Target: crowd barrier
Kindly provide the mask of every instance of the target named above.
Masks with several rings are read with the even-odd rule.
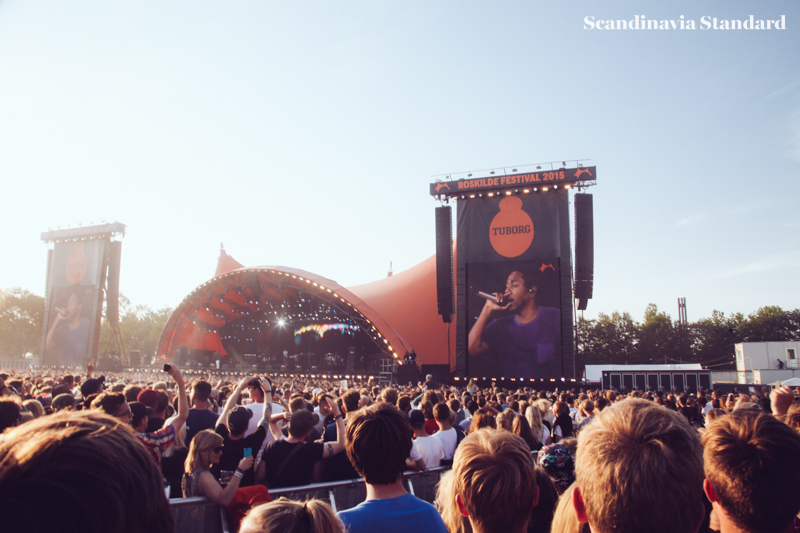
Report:
[[[366,499],[366,486],[362,477],[357,479],[284,488],[270,490],[270,494],[273,499],[281,497],[299,501],[315,498],[328,502],[335,512],[355,507]],[[170,499],[170,505],[175,522],[177,533],[230,533],[225,510],[204,497]],[[450,467],[437,467],[421,472],[405,472],[402,483],[408,492],[432,504],[435,498],[437,485],[442,475]]]

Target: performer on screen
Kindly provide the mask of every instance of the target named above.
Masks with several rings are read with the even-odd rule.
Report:
[[[514,271],[507,277],[505,293],[493,293],[498,302],[487,300],[477,320],[469,332],[468,341],[468,352],[471,357],[489,352],[494,360],[501,362],[504,377],[511,378],[557,377],[561,375],[560,351],[560,308],[538,306],[536,297],[537,287],[530,274]],[[506,310],[514,313],[491,320],[493,313]]]
[[[79,288],[70,293],[66,309],[57,309],[56,317],[51,326],[46,337],[45,349],[48,354],[56,353],[58,357],[58,363],[65,366],[83,366],[87,353],[90,320],[82,316],[82,301]]]

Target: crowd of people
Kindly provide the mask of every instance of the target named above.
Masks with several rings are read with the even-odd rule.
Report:
[[[0,515],[7,530],[130,531],[174,531],[168,498],[202,496],[227,508],[233,530],[335,533],[434,531],[454,533],[503,532],[733,532],[780,533],[800,526],[800,397],[789,388],[757,388],[726,395],[716,390],[693,394],[661,391],[541,390],[481,387],[472,381],[462,387],[442,386],[430,378],[416,385],[378,387],[372,380],[350,382],[223,374],[196,376],[187,384],[179,368],[166,366],[164,373],[142,372],[95,376],[92,367],[83,373],[32,372],[0,375]],[[359,506],[336,512],[324,501],[272,500],[269,490],[363,477],[368,497]],[[444,466],[452,467],[441,478],[434,506],[408,493],[403,484],[403,472]]]

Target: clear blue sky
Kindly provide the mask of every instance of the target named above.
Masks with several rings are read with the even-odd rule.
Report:
[[[129,225],[123,243],[122,292],[138,305],[176,306],[190,291],[213,275],[220,243],[243,265],[283,265],[309,270],[350,286],[382,278],[392,261],[397,273],[434,254],[434,201],[427,193],[434,174],[587,157],[599,170],[595,188],[595,284],[587,316],[620,309],[639,319],[649,301],[677,317],[677,297],[686,297],[689,321],[709,315],[712,310],[751,312],[764,305],[800,308],[800,211],[800,4],[796,0],[612,1],[241,1],[174,1],[76,2],[0,0],[0,179],[2,184],[0,288],[19,286],[44,295],[47,246],[38,237],[49,228],[116,220]],[[631,20],[636,14],[652,19],[747,18],[787,18],[785,31],[585,30],[583,18]]]

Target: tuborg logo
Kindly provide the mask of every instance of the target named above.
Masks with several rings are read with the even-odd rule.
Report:
[[[516,257],[524,253],[531,245],[534,235],[534,227],[531,218],[522,208],[523,200],[515,196],[508,196],[499,202],[500,211],[493,219],[489,228],[489,236],[490,242],[495,251],[505,257]]]

